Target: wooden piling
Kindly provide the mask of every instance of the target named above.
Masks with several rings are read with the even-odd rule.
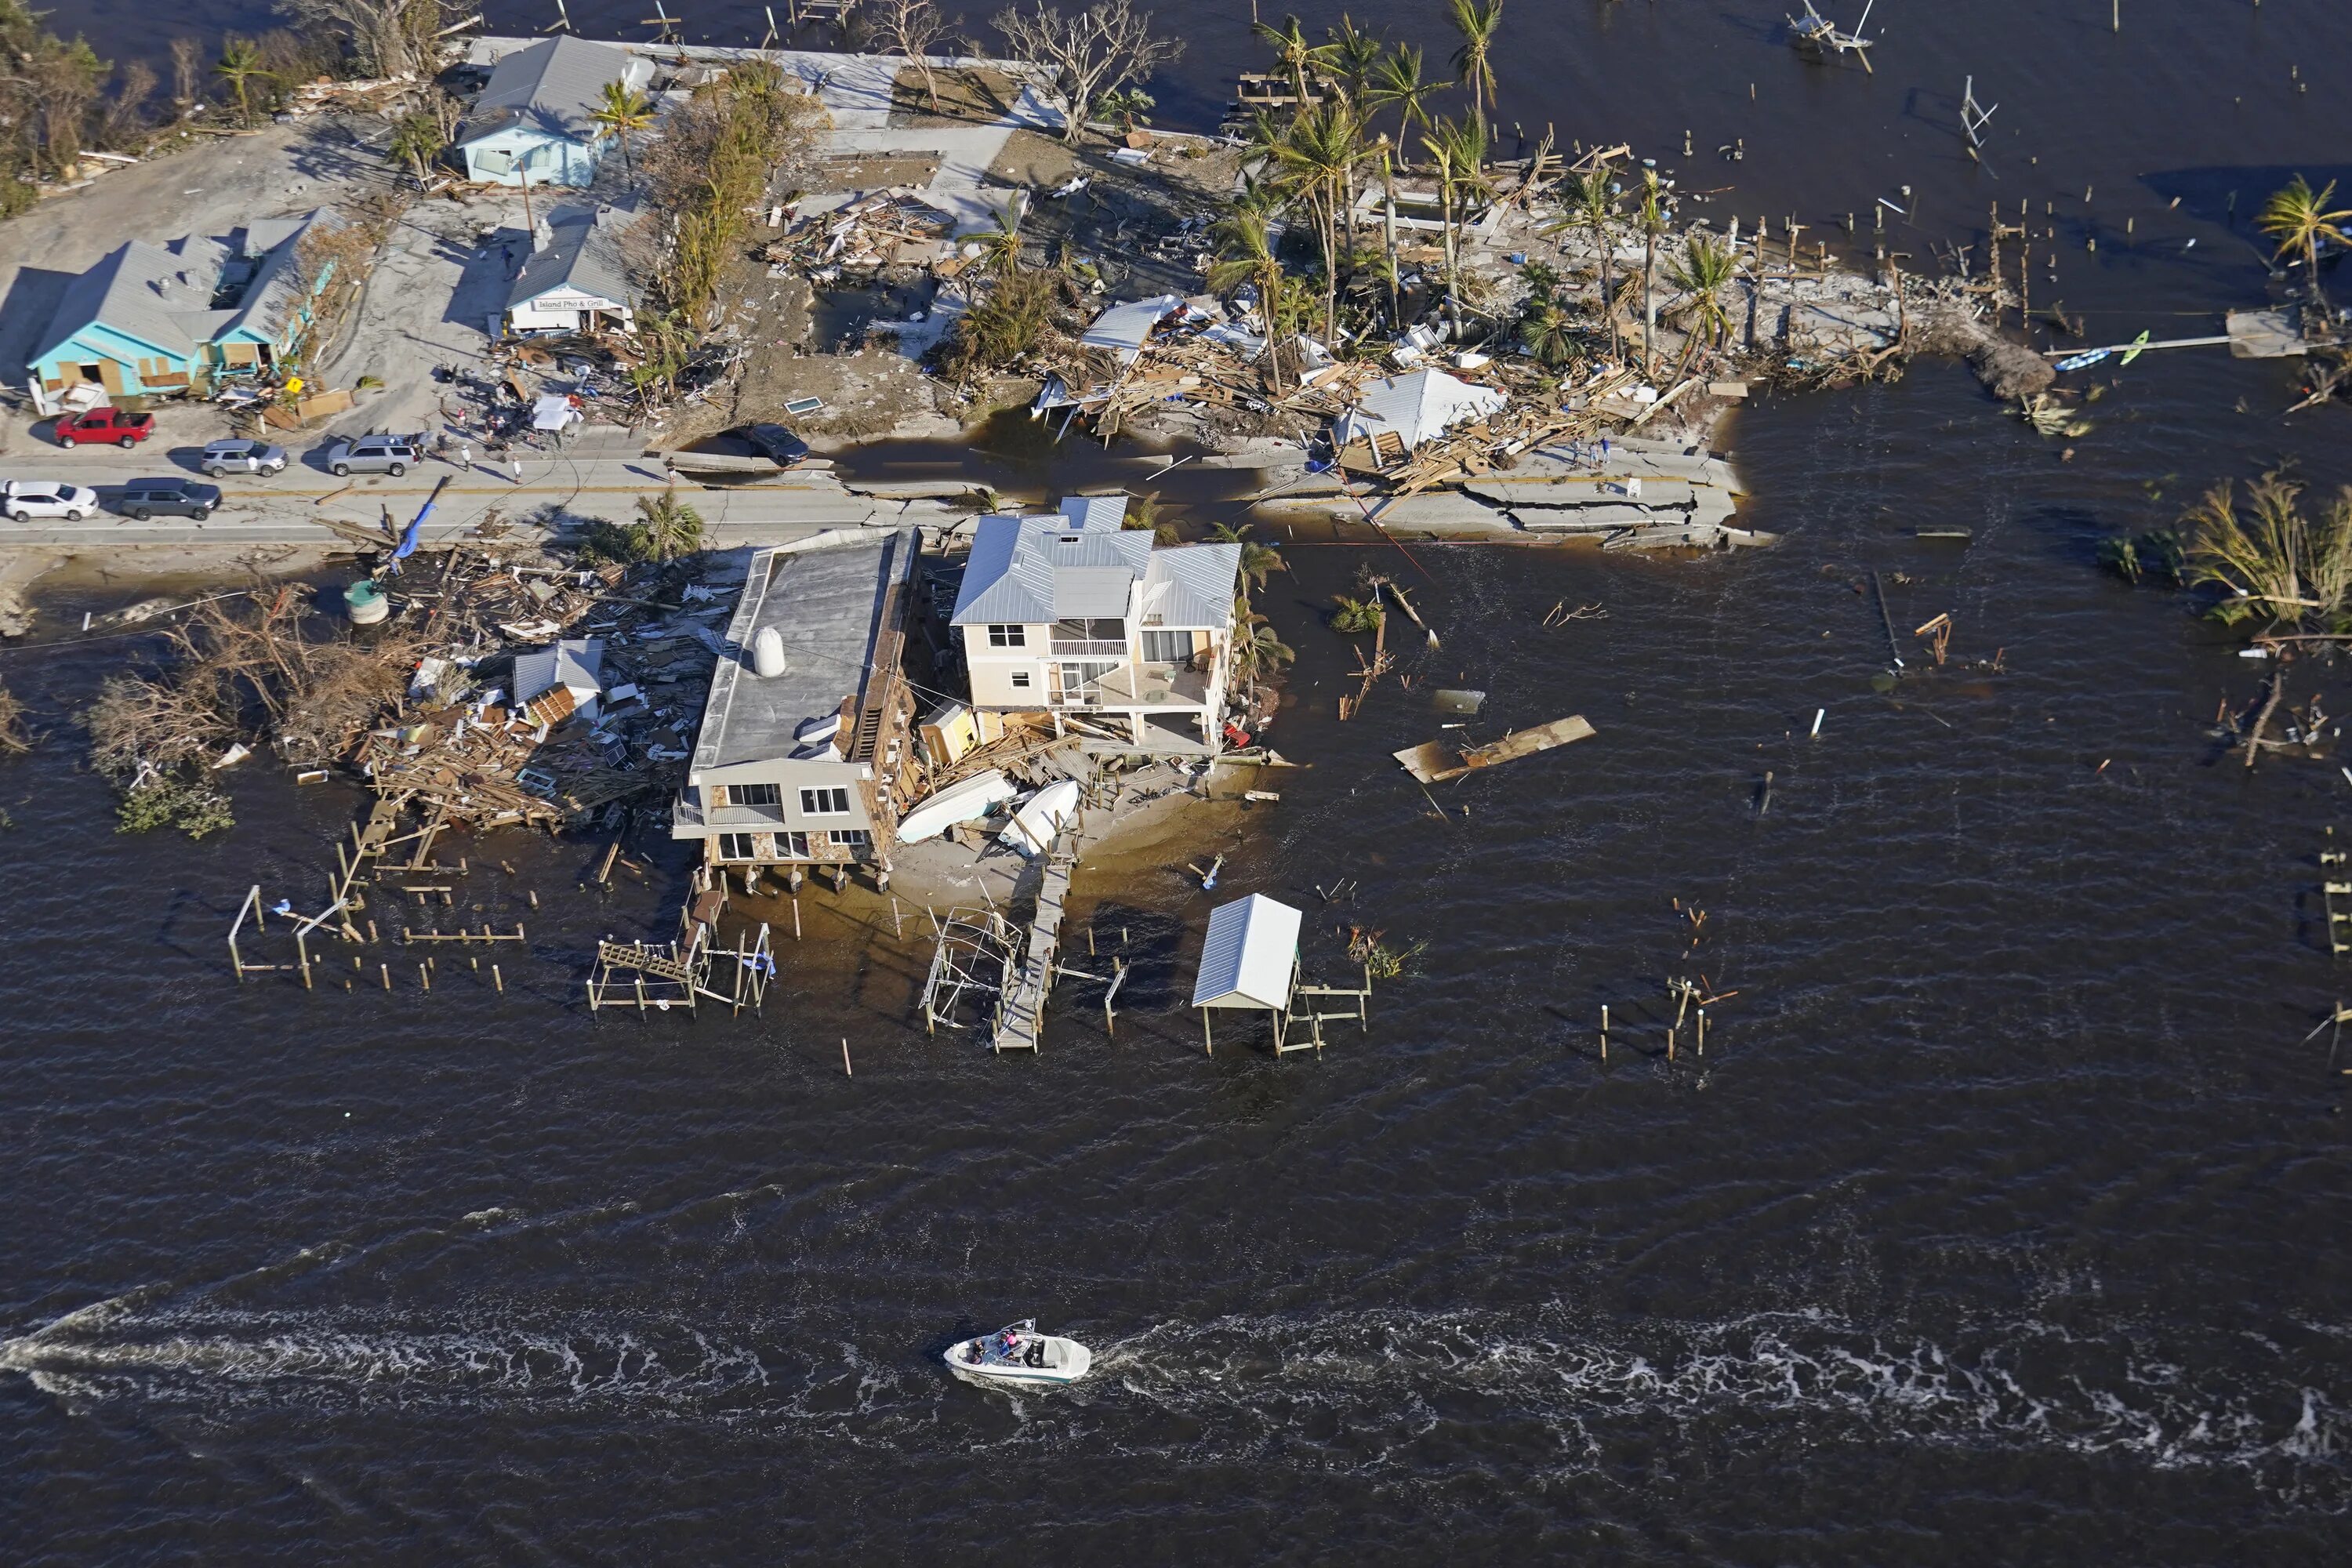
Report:
[[[494,963],[491,970],[495,988],[500,994],[503,991],[503,983],[499,966]]]
[[[424,991],[429,993],[430,987],[430,971],[425,963],[420,963],[418,966],[421,986]]]
[[[380,964],[383,988],[388,992],[391,990],[389,976],[388,962]]]
[[[847,1039],[844,1037],[841,1041],[841,1046],[845,1076],[854,1076]]]

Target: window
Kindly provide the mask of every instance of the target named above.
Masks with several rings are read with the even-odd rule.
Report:
[[[720,858],[730,860],[750,860],[755,858],[753,835],[741,833],[730,833],[719,835],[719,851]]]
[[[833,830],[829,836],[835,846],[851,847],[870,847],[872,840],[870,833],[866,830]]]
[[[807,859],[809,855],[808,836],[805,832],[778,832],[774,837],[777,857],[782,859]]]
[[[741,784],[726,787],[727,805],[741,806],[778,806],[781,803],[781,786],[775,784]]]
[[[1019,625],[992,625],[988,627],[988,645],[992,647],[1025,647],[1025,626]]]
[[[800,790],[801,811],[807,816],[846,815],[851,811],[849,790],[845,787],[804,789]]]
[[[1031,689],[1033,682],[1032,672],[1024,670],[1011,672],[1009,679],[1010,686],[1015,689],[1025,690]]]
[[[1147,662],[1181,662],[1189,659],[1192,653],[1192,639],[1189,632],[1145,631],[1142,635],[1142,656]]]

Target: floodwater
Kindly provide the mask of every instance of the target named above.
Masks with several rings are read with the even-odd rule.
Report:
[[[2352,479],[2342,409],[2280,422],[2294,371],[2185,349],[2116,372],[2070,461],[1942,364],[1886,388],[1759,403],[1730,432],[1772,550],[1696,562],[1462,545],[1297,542],[1261,604],[1300,656],[1272,742],[1302,764],[1230,842],[1217,897],[1263,890],[1307,909],[1307,965],[1330,980],[1349,923],[1419,953],[1322,1055],[1275,1059],[1236,1026],[1208,1058],[1183,1002],[1210,900],[1175,863],[1079,885],[1099,937],[1123,927],[1135,968],[1110,1039],[1083,983],[1066,983],[1042,1058],[997,1061],[908,1018],[922,947],[871,902],[814,894],[762,1018],[587,1016],[577,999],[595,937],[667,926],[675,863],[592,895],[593,846],[478,842],[453,915],[527,923],[529,942],[498,951],[505,994],[447,952],[424,994],[410,949],[371,950],[353,991],[231,978],[221,937],[248,883],[310,903],[352,795],[239,774],[237,830],[207,844],[117,838],[63,719],[141,640],[0,658],[57,740],[0,771],[7,1058],[0,1164],[0,1540],[17,1562],[1251,1561],[2314,1563],[2351,1539],[2352,1265],[2341,1242],[2347,1129],[2322,1020],[2346,986],[2327,950],[2317,856],[2350,788],[2332,760],[2239,766],[2209,731],[2260,673],[2179,597],[2101,574],[2096,540],[2167,522],[2199,488],[2290,458],[2315,483]],[[1803,68],[1770,35],[1781,7],[1515,7],[1505,106],[1609,137],[1746,139],[1752,210],[1841,212],[1909,182],[1959,231],[1985,200],[2074,196],[2061,292],[2123,337],[2261,298],[2263,269],[2225,208],[2341,149],[2337,101],[2292,83],[2342,78],[2352,39],[2324,6],[2126,3],[2124,22],[2003,3],[1887,8],[1876,76]],[[1357,655],[1318,616],[1367,563],[1406,584],[1440,634],[1347,725],[1333,715]],[[934,1359],[953,1338],[1033,1313],[1097,1348],[1087,1385],[1020,1399],[962,1387]],[[1423,797],[1387,753],[1444,733],[1480,739],[1573,711],[1597,737]],[[2021,136],[1992,178],[1956,155],[1948,104],[1966,71]],[[1671,975],[1714,989],[1704,1058],[1687,1022],[1664,1057]],[[1183,70],[1196,96],[1243,58],[1202,37]],[[1426,701],[1436,685],[1493,694],[1467,732]],[[2305,663],[2290,694],[2352,707],[2340,669]],[[1894,692],[1870,574],[1878,572],[1908,670]],[[1910,630],[1944,611],[1957,629],[1940,672]],[[2102,244],[2081,247],[2086,183]]]

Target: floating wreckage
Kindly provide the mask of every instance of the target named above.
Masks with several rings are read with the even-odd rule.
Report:
[[[1391,753],[1414,778],[1424,784],[1448,782],[1474,772],[1594,736],[1596,731],[1581,715],[1572,715],[1530,729],[1515,731],[1492,743],[1464,749],[1444,741],[1432,742]]]

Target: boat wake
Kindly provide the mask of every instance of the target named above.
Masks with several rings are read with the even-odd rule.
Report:
[[[1601,1470],[1619,1443],[1783,1452],[1845,1444],[2121,1457],[2153,1468],[2242,1470],[2270,1496],[2333,1512],[2352,1509],[2339,1333],[2319,1329],[2182,1347],[2120,1332],[2089,1335],[2038,1322],[2013,1323],[1944,1345],[1815,1313],[1770,1313],[1724,1321],[1587,1321],[1567,1310],[1344,1312],[1310,1321],[1250,1316],[1164,1322],[1120,1341],[1068,1325],[1097,1346],[1093,1375],[1080,1385],[1034,1394],[979,1394],[947,1380],[921,1347],[805,1338],[780,1321],[726,1325],[594,1312],[539,1323],[511,1310],[444,1323],[362,1322],[341,1315],[144,1305],[124,1297],[0,1344],[0,1365],[68,1403],[124,1399],[189,1408],[603,1407],[625,1423],[670,1418],[782,1435],[815,1426],[849,1444],[939,1444],[943,1424],[968,1419],[991,1429],[956,1435],[959,1450],[1085,1445],[1089,1451],[1200,1461],[1279,1451],[1292,1462],[1366,1475],[1506,1468],[1523,1479]],[[1018,1418],[998,1426],[982,1414],[1010,1400]],[[1511,1460],[1495,1459],[1501,1427],[1515,1429]]]

